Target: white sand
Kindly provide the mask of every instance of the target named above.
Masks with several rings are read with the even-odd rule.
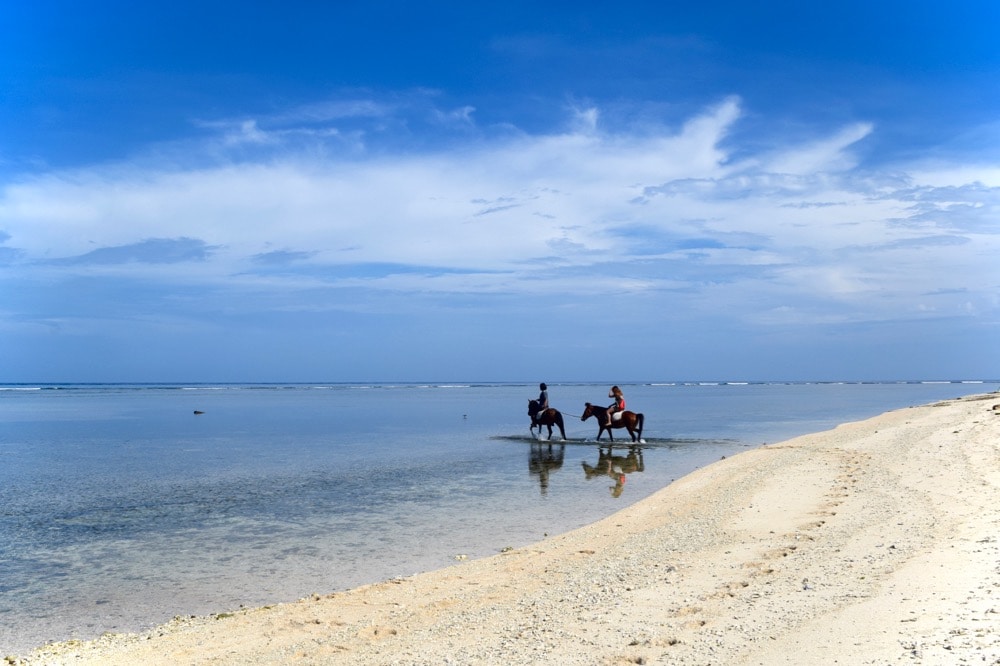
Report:
[[[487,559],[460,563],[447,569],[288,604],[173,622],[144,634],[110,635],[88,642],[75,641],[43,647],[16,664],[965,664],[1000,664],[1000,409],[1000,395],[990,394],[887,413],[879,417],[740,454],[685,477],[650,498],[591,526]]]

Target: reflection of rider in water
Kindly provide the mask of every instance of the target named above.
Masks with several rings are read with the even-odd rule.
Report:
[[[605,427],[612,427],[613,414],[625,411],[625,400],[622,392],[618,386],[613,386],[609,392],[608,396],[614,398],[614,403],[608,407]]]
[[[603,448],[599,449],[598,461],[593,467],[584,460],[582,465],[585,476],[588,480],[597,477],[609,477],[614,481],[614,485],[610,487],[612,497],[616,498],[621,496],[625,487],[627,475],[638,472],[643,472],[645,468],[641,448],[637,446],[630,447],[627,455],[615,455],[609,445],[606,453]]]

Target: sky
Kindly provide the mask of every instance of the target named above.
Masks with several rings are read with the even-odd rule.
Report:
[[[669,381],[855,381],[1000,378],[1000,2],[980,1],[701,2],[292,2],[38,0],[0,3],[0,382]]]

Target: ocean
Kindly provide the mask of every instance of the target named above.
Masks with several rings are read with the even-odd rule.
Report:
[[[528,431],[527,401],[538,395],[537,383],[399,384],[70,384],[0,385],[0,655],[22,653],[45,642],[150,628],[179,615],[200,615],[291,600],[442,567],[532,543],[601,519],[649,495],[691,471],[741,451],[894,409],[998,389],[992,381],[849,383],[655,382],[621,384],[630,410],[645,413],[644,441],[632,447],[624,430],[616,431],[614,446],[594,441],[598,424],[578,419],[586,401],[607,405],[608,384],[549,383],[550,403],[566,415],[567,441],[537,442]]]

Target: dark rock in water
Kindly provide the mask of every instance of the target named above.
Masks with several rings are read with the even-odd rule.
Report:
[[[204,413],[203,411],[198,410],[194,410],[193,414],[194,413],[196,415],[200,415]]]

